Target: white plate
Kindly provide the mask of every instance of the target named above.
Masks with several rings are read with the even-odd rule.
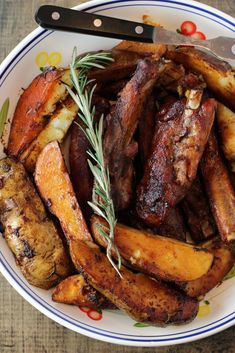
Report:
[[[103,311],[101,320],[94,321],[78,308],[52,302],[51,297],[51,292],[36,288],[28,284],[17,267],[15,261],[4,240],[0,238],[0,269],[2,273],[15,289],[28,301],[35,307],[53,320],[70,329],[85,335],[101,340],[125,345],[140,346],[157,346],[168,345],[192,341],[208,336],[225,329],[234,324],[235,318],[235,293],[234,278],[225,281],[206,296],[211,304],[200,303],[200,315],[190,324],[179,326],[171,326],[164,328],[150,327],[142,327],[125,315],[118,311]],[[23,40],[10,54],[1,65],[0,72],[0,108],[9,96],[10,104],[7,118],[11,118],[22,87],[26,87],[36,75],[40,74],[39,67],[48,64],[58,64],[62,66],[69,63],[73,47],[77,46],[80,53],[94,50],[111,48],[118,40],[107,39],[75,34],[49,31],[38,28]],[[170,0],[161,1],[155,0],[131,0],[127,1],[117,0],[110,1],[96,0],[79,6],[76,8],[106,15],[140,21],[144,14],[150,15],[153,19],[159,22],[166,28],[173,30],[180,28],[181,23],[186,20],[193,21],[197,26],[197,30],[204,33],[209,38],[220,35],[235,37],[235,26],[233,18],[217,10],[197,2],[180,0],[176,1]],[[5,134],[4,141],[8,140]]]

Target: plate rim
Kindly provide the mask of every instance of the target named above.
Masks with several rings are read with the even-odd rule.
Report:
[[[54,321],[74,331],[99,340],[117,344],[134,346],[153,347],[185,343],[204,338],[217,333],[233,325],[235,321],[234,311],[228,315],[233,317],[226,322],[216,327],[212,327],[209,331],[196,333],[186,337],[185,338],[179,337],[172,338],[172,342],[166,339],[163,339],[156,341],[152,339],[144,341],[134,341],[133,337],[128,341],[124,338],[119,338],[108,336],[104,336],[100,333],[93,332],[89,332],[86,328],[78,327],[73,324],[69,324],[64,318],[59,318],[56,313],[51,313],[38,302],[27,293],[24,288],[20,286],[12,274],[8,271],[7,267],[5,268],[0,256],[0,271],[7,280],[19,294],[33,306],[45,315]],[[190,6],[190,4],[195,7],[200,11],[206,10],[210,11],[211,15],[215,16],[219,15],[222,20],[230,20],[235,30],[234,18],[227,14],[217,9],[205,4],[199,3],[193,0],[186,1],[182,0],[175,1],[175,0],[125,0],[94,0],[81,4],[74,7],[76,9],[90,11],[109,4],[124,3],[132,3],[134,7],[136,2],[165,3],[172,3],[185,6]],[[3,77],[8,68],[19,53],[24,51],[27,46],[28,46],[45,33],[45,36],[53,32],[38,27],[25,37],[8,55],[3,61],[0,66],[0,88],[5,80],[1,83]],[[0,255],[6,260],[1,251],[0,250]],[[194,329],[199,331],[200,328]],[[223,317],[220,321],[224,319]]]

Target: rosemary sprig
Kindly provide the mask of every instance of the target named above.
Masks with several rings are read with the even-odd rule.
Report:
[[[94,124],[95,106],[92,106],[92,98],[96,85],[88,90],[87,87],[92,81],[87,79],[87,71],[93,67],[103,69],[107,63],[113,60],[109,53],[102,52],[93,54],[88,54],[83,57],[77,58],[76,47],[73,52],[72,58],[70,66],[72,80],[76,93],[74,93],[68,86],[67,88],[70,94],[79,108],[78,115],[85,125],[85,129],[80,126],[86,136],[92,148],[87,151],[90,158],[88,158],[88,164],[94,177],[94,183],[92,201],[88,203],[95,213],[104,218],[108,222],[108,227],[106,230],[102,227],[98,227],[102,236],[104,236],[107,241],[107,249],[106,251],[107,257],[112,265],[120,276],[121,258],[118,250],[114,243],[114,231],[117,220],[116,220],[113,202],[111,196],[111,191],[109,174],[109,170],[105,165],[102,140],[103,128],[103,114],[101,117],[98,124]],[[118,262],[117,266],[112,259],[112,250],[116,252]]]

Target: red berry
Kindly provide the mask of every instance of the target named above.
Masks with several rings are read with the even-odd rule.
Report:
[[[79,306],[79,309],[83,312],[88,313],[91,309],[91,308],[84,306]]]
[[[194,23],[191,21],[184,21],[181,25],[181,33],[185,35],[191,35],[196,32],[197,27],[196,27],[195,23]]]
[[[198,40],[205,40],[206,38],[205,34],[201,32],[196,32],[190,36],[193,37],[191,38]]]
[[[102,314],[95,310],[91,309],[90,310],[87,314],[87,316],[93,320],[101,320],[102,318]]]

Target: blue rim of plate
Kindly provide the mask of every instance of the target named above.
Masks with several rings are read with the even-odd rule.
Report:
[[[3,273],[6,277],[11,279],[10,283],[14,286],[15,282],[20,289],[20,291],[16,286],[15,289],[27,295],[28,300],[38,308],[43,307],[43,313],[47,313],[48,316],[61,324],[61,320],[65,321],[64,325],[77,331],[79,331],[89,336],[115,343],[122,344],[129,344],[148,345],[153,345],[157,343],[170,345],[176,343],[181,343],[205,337],[206,334],[210,332],[212,334],[220,331],[224,328],[231,326],[234,321],[235,316],[235,312],[230,313],[222,318],[211,323],[194,329],[173,334],[161,335],[140,335],[141,338],[134,338],[138,335],[128,335],[97,328],[91,325],[85,324],[68,316],[45,301],[26,284],[11,267],[1,251],[0,252],[0,263],[3,269]],[[235,24],[233,21],[223,17],[222,11],[212,12],[213,8],[207,7],[202,9],[196,1],[191,4],[172,0],[148,0],[148,4],[142,0],[115,0],[93,5],[85,4],[78,6],[83,10],[95,12],[95,13],[120,7],[141,6],[154,6],[175,8],[179,10],[179,6],[184,6],[180,10],[188,12],[205,17],[235,32]],[[30,50],[54,31],[41,29],[37,29],[37,34],[18,51],[18,49],[10,61],[2,69],[0,75],[0,87],[17,64]],[[195,12],[195,10],[202,13]]]

